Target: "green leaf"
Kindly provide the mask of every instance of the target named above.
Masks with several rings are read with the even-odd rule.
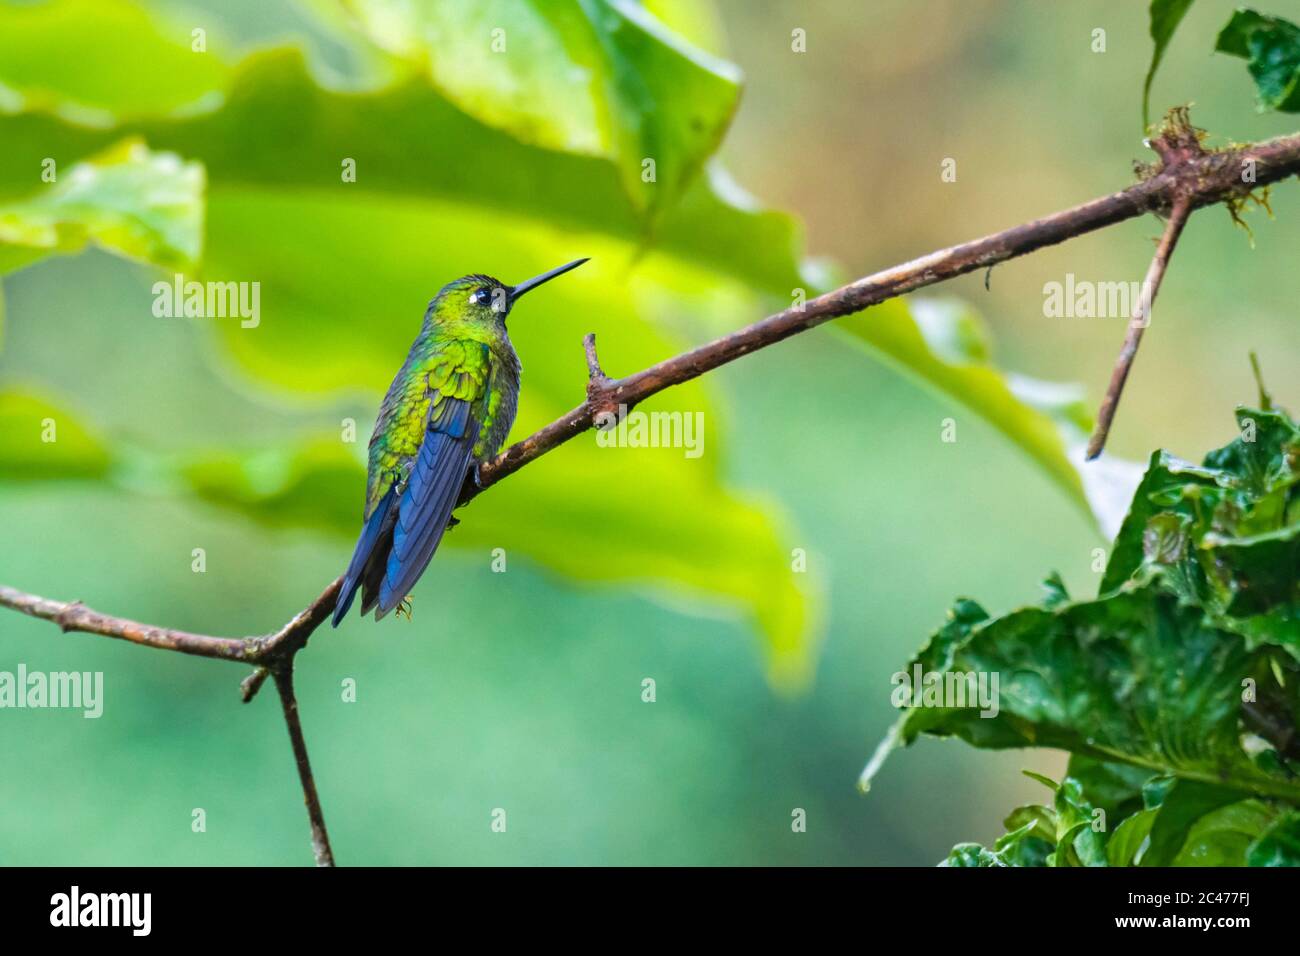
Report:
[[[1288,505],[1300,480],[1300,429],[1283,413],[1244,408],[1237,410],[1239,435],[1231,443],[1207,455],[1202,466],[1189,465],[1163,452],[1154,455],[1118,535],[1100,589],[1104,595],[1153,573],[1160,573],[1175,593],[1215,615],[1220,624],[1258,642],[1272,641],[1300,654],[1300,508]]]
[[[1014,809],[1003,822],[1009,833],[1019,830],[1027,824],[1032,824],[1027,832],[1054,845],[1057,839],[1057,818],[1054,809],[1041,805],[1026,805]]]
[[[56,179],[25,199],[0,205],[0,275],[50,254],[78,253],[91,243],[125,256],[171,268],[188,268],[199,256],[202,238],[203,167],[183,161],[172,153],[149,151],[139,140],[127,140],[85,161],[55,172]],[[36,182],[41,166],[32,167],[32,178]]]
[[[1248,61],[1248,69],[1255,82],[1261,111],[1271,109],[1286,112],[1300,112],[1300,27],[1282,18],[1262,15],[1250,9],[1238,9],[1218,35],[1215,51],[1239,57]]]
[[[1093,806],[1102,808],[1106,812],[1108,819],[1122,819],[1142,808],[1142,786],[1153,776],[1150,770],[1126,764],[1096,760],[1085,755],[1073,754],[1069,761],[1066,775],[1079,781],[1086,797]]]
[[[1086,798],[1080,781],[1065,777],[1056,793],[1054,804],[1057,820],[1057,850],[1046,860],[1049,866],[1106,866],[1106,835],[1098,828],[1100,818]]]
[[[1141,860],[1141,866],[1167,866],[1172,864],[1189,837],[1189,831],[1192,825],[1208,814],[1228,804],[1240,801],[1240,792],[1195,780],[1176,779],[1165,794],[1150,830],[1150,843]],[[1209,848],[1189,852],[1222,852],[1223,844],[1220,838],[1211,839],[1202,834]]]
[[[1008,830],[990,849],[971,843],[957,845],[941,865],[959,867],[996,867],[1000,866],[1055,867],[1106,866],[1106,835],[1100,827],[1101,817],[1087,800],[1079,781],[1068,777],[1058,784],[1044,776],[1025,770],[1026,775],[1042,783],[1054,792],[1053,806],[1028,805],[1017,808],[1003,821]]]
[[[1277,816],[1277,810],[1273,805],[1257,800],[1248,800],[1232,803],[1214,810],[1199,818],[1190,828],[1180,850],[1170,863],[1174,866],[1197,866],[1201,867],[1259,865],[1255,863],[1248,863],[1248,848],[1269,826]]]
[[[526,143],[558,151],[605,157],[613,162],[626,191],[639,209],[662,209],[671,206],[720,143],[739,99],[739,70],[688,45],[637,3],[620,0],[580,0],[570,4],[541,0],[486,0],[464,7],[427,0],[349,0],[344,5],[367,36],[389,53],[418,62],[438,90],[469,115]],[[653,161],[653,178],[647,181],[646,160]]]
[[[1142,110],[1144,131],[1150,127],[1149,112],[1150,89],[1156,73],[1174,33],[1192,4],[1193,0],[1151,0],[1149,7],[1149,32],[1154,44],[1151,62],[1144,82]]]
[[[1300,866],[1300,811],[1292,810],[1279,818],[1248,848],[1247,855],[1248,865],[1266,867],[1289,866]]]
[[[1107,845],[1107,861],[1109,866],[1116,867],[1136,866],[1140,861],[1142,853],[1159,809],[1147,809],[1138,812],[1122,820],[1111,835]]]
[[[81,124],[104,127],[119,119],[162,115],[195,108],[218,93],[225,82],[227,67],[214,53],[194,51],[191,30],[164,27],[141,6],[120,0],[60,0],[56,2],[15,5],[7,2],[0,13],[0,113],[48,112]],[[147,51],[147,56],[133,56],[135,51]]]
[[[561,248],[596,256],[600,276],[577,274],[567,290],[558,284],[519,313],[514,337],[527,369],[516,436],[550,421],[581,400],[585,374],[580,342],[586,331],[602,331],[602,355],[611,371],[649,365],[689,344],[662,334],[642,316],[645,294],[698,296],[759,311],[753,294],[725,277],[786,293],[800,278],[792,220],[718,197],[719,176],[696,180],[658,227],[655,253],[643,254],[644,224],[612,161],[525,144],[463,113],[417,77],[361,94],[327,91],[313,81],[298,50],[256,53],[234,71],[223,103],[179,116],[125,120],[110,132],[81,127],[39,111],[0,117],[0,132],[18,167],[47,155],[85,155],[126,131],[204,163],[211,182],[203,279],[260,284],[266,322],[212,321],[214,332],[248,373],[289,393],[383,392],[409,347],[425,304],[444,281],[473,270],[518,277],[548,267]],[[698,461],[679,449],[606,449],[586,435],[484,497],[448,539],[451,548],[500,544],[580,579],[613,582],[749,615],[766,638],[768,673],[782,687],[805,683],[811,672],[816,629],[805,576],[792,573],[778,508],[727,489],[721,479],[722,422],[701,383],[693,383],[643,407],[702,416],[707,444]],[[357,534],[363,480],[354,453],[335,440],[273,450],[220,449],[182,466],[183,485],[199,496],[269,523],[337,529],[341,563],[346,559],[344,538]],[[113,46],[121,69],[156,52],[147,37],[131,35]],[[16,192],[23,183],[8,162],[0,173],[0,196]],[[131,466],[166,485],[167,461]],[[623,27],[618,42],[649,47],[653,38]],[[575,494],[575,489],[636,488],[636,495]],[[357,182],[340,177],[344,158],[356,160]],[[97,17],[89,12],[77,28],[94,31]],[[629,278],[626,265],[640,255],[637,275]]]
[[[1270,658],[1266,651],[1247,652],[1243,638],[1208,624],[1198,609],[1186,606],[1159,588],[1158,580],[1101,600],[1075,603],[1051,610],[1030,608],[976,623],[969,614],[956,614],[915,660],[928,672],[999,676],[998,715],[984,718],[975,707],[916,706],[906,710],[892,739],[906,746],[922,733],[959,737],[982,748],[1055,747],[1101,759],[1114,760],[1192,780],[1218,783],[1243,793],[1300,798],[1300,786],[1285,774],[1258,766],[1240,747],[1238,728],[1243,680],[1269,681]]]
[[[631,263],[645,242],[644,218],[625,193],[616,165],[602,158],[558,152],[523,143],[464,114],[417,77],[377,91],[345,92],[322,89],[311,77],[300,49],[276,48],[252,53],[235,69],[220,109],[179,117],[131,121],[112,131],[84,129],[38,113],[0,117],[8,161],[0,168],[0,196],[30,189],[45,156],[84,156],[128,133],[143,137],[154,149],[167,149],[203,163],[213,187],[236,187],[308,195],[326,204],[335,199],[433,200],[481,210],[480,218],[504,217],[544,223],[559,231],[597,234],[626,242],[616,261]],[[792,288],[807,285],[799,260],[800,230],[789,216],[764,209],[740,192],[719,169],[711,168],[688,186],[676,206],[658,220],[652,249],[675,260],[746,283],[750,288],[786,297]],[[153,47],[116,47],[125,64],[154,55]],[[356,182],[342,181],[342,161],[355,161]],[[439,235],[454,239],[432,222],[426,224],[425,245]],[[272,134],[285,128],[295,130],[292,139]]]
[[[601,448],[589,433],[521,472],[474,504],[448,542],[453,547],[506,547],[579,579],[628,583],[671,583],[693,596],[748,607],[767,639],[769,671],[776,683],[797,686],[810,675],[813,626],[800,576],[792,573],[777,506],[758,507],[721,484],[720,469],[725,442],[717,412],[700,382],[691,382],[640,406],[640,412],[674,412],[702,422],[700,457],[691,458],[684,449]],[[275,320],[252,330],[230,322],[218,328],[231,353],[260,378],[299,393],[316,389],[367,386],[377,394],[387,385],[417,330],[428,274],[452,276],[489,260],[507,277],[534,274],[546,267],[560,240],[550,229],[522,219],[486,218],[456,206],[342,198],[324,204],[311,195],[266,194],[213,188],[207,275],[220,281],[259,276],[277,304]],[[581,401],[584,372],[580,341],[586,331],[598,332],[607,368],[638,368],[683,347],[638,317],[637,302],[620,275],[592,268],[548,289],[512,317],[512,337],[525,367],[516,437],[532,432]],[[421,243],[430,221],[458,236],[455,248],[428,248]],[[617,249],[593,237],[561,255],[617,256]],[[355,535],[362,483],[358,475],[354,493],[344,498],[346,535]],[[350,258],[350,272],[315,270],[315,258]],[[332,311],[369,317],[367,322],[320,323],[319,315]],[[635,495],[574,494],[582,488],[635,489]],[[375,237],[362,249],[347,240],[358,233]]]
[[[111,463],[110,453],[104,444],[72,414],[30,393],[13,390],[0,391],[0,475],[7,481],[86,479],[101,478],[108,474]]]
[[[1045,593],[1043,601],[1045,606],[1051,607],[1066,603],[1070,600],[1069,593],[1063,580],[1058,571],[1052,571],[1045,580],[1041,583]]]

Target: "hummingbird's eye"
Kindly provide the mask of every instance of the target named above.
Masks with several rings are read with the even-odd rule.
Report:
[[[491,301],[491,291],[485,288],[481,288],[474,291],[470,300],[473,304],[480,305],[488,305]]]

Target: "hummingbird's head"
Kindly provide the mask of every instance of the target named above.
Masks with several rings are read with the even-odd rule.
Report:
[[[506,319],[516,302],[527,292],[585,263],[589,260],[584,257],[512,286],[486,274],[471,274],[452,281],[443,287],[429,306],[427,318],[436,322],[495,327],[504,327]]]

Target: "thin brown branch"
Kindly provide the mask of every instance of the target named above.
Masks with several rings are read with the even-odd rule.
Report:
[[[300,780],[310,824],[312,848],[317,866],[334,867],[334,859],[323,817],[323,812],[311,768],[299,716],[293,684],[292,661],[275,664],[270,670],[279,694]]]
[[[1239,200],[1250,191],[1300,173],[1300,134],[1218,153],[1162,154],[1163,168],[1135,186],[1091,202],[957,246],[944,249],[859,280],[623,378],[609,378],[599,364],[593,334],[583,339],[588,368],[587,401],[477,468],[477,482],[467,480],[460,505],[589,428],[605,413],[618,414],[659,392],[811,328],[891,299],[1153,211],[1184,219],[1193,210],[1226,200]],[[279,689],[312,827],[313,846],[318,862],[332,862],[320,804],[308,761],[290,676],[294,657],[332,610],[341,581],[337,578],[305,609],[274,634],[239,639],[208,636],[147,625],[94,611],[77,602],[56,602],[0,585],[0,605],[52,622],[64,629],[102,635],[161,649],[251,664],[258,668],[240,686],[245,701],[251,699],[270,675]],[[1248,185],[1243,182],[1242,170],[1248,166],[1255,172]]]
[[[318,865],[333,866],[333,860],[319,799],[307,756],[291,675],[294,656],[304,648],[313,631],[330,615],[341,579],[336,579],[310,604],[278,630],[268,635],[238,639],[202,635],[144,624],[92,610],[79,602],[57,602],[0,585],[0,605],[57,624],[63,632],[76,631],[123,639],[140,645],[194,655],[257,665],[257,669],[241,683],[241,696],[246,702],[252,699],[268,676],[274,676],[279,691],[311,826],[313,851]]]
[[[1169,260],[1192,211],[1190,200],[1181,197],[1175,204],[1169,216],[1165,229],[1149,267],[1132,313],[1122,348],[1116,360],[1110,381],[1098,413],[1096,424],[1086,451],[1086,460],[1093,460],[1100,455],[1106,443],[1118,404],[1145,331],[1150,323],[1152,307],[1167,268]]]
[[[970,242],[940,250],[867,277],[783,311],[624,378],[604,380],[593,399],[590,379],[587,401],[479,467],[477,483],[471,483],[462,495],[461,504],[593,426],[596,414],[611,407],[630,408],[654,394],[833,319],[869,308],[889,299],[1012,259],[1150,212],[1168,214],[1182,196],[1192,210],[1245,196],[1248,192],[1300,173],[1300,133],[1227,151],[1193,155],[1176,152],[1162,153],[1163,167],[1148,178],[1120,192]],[[1249,182],[1242,181],[1246,169],[1254,173]]]
[[[0,585],[0,606],[55,623],[64,632],[82,632],[121,639],[144,646],[199,656],[258,665],[267,665],[290,658],[304,647],[311,634],[331,613],[341,578],[331,583],[312,603],[278,630],[263,636],[240,638],[217,637],[150,625],[98,612],[77,601],[59,602]]]

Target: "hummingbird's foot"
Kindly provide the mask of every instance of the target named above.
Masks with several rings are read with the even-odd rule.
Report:
[[[404,617],[409,621],[413,620],[412,609],[413,611],[413,601],[412,596],[408,595],[395,607],[394,612],[397,617]]]
[[[446,525],[447,531],[455,527],[460,523],[460,519],[459,519],[454,516],[450,516]]]

